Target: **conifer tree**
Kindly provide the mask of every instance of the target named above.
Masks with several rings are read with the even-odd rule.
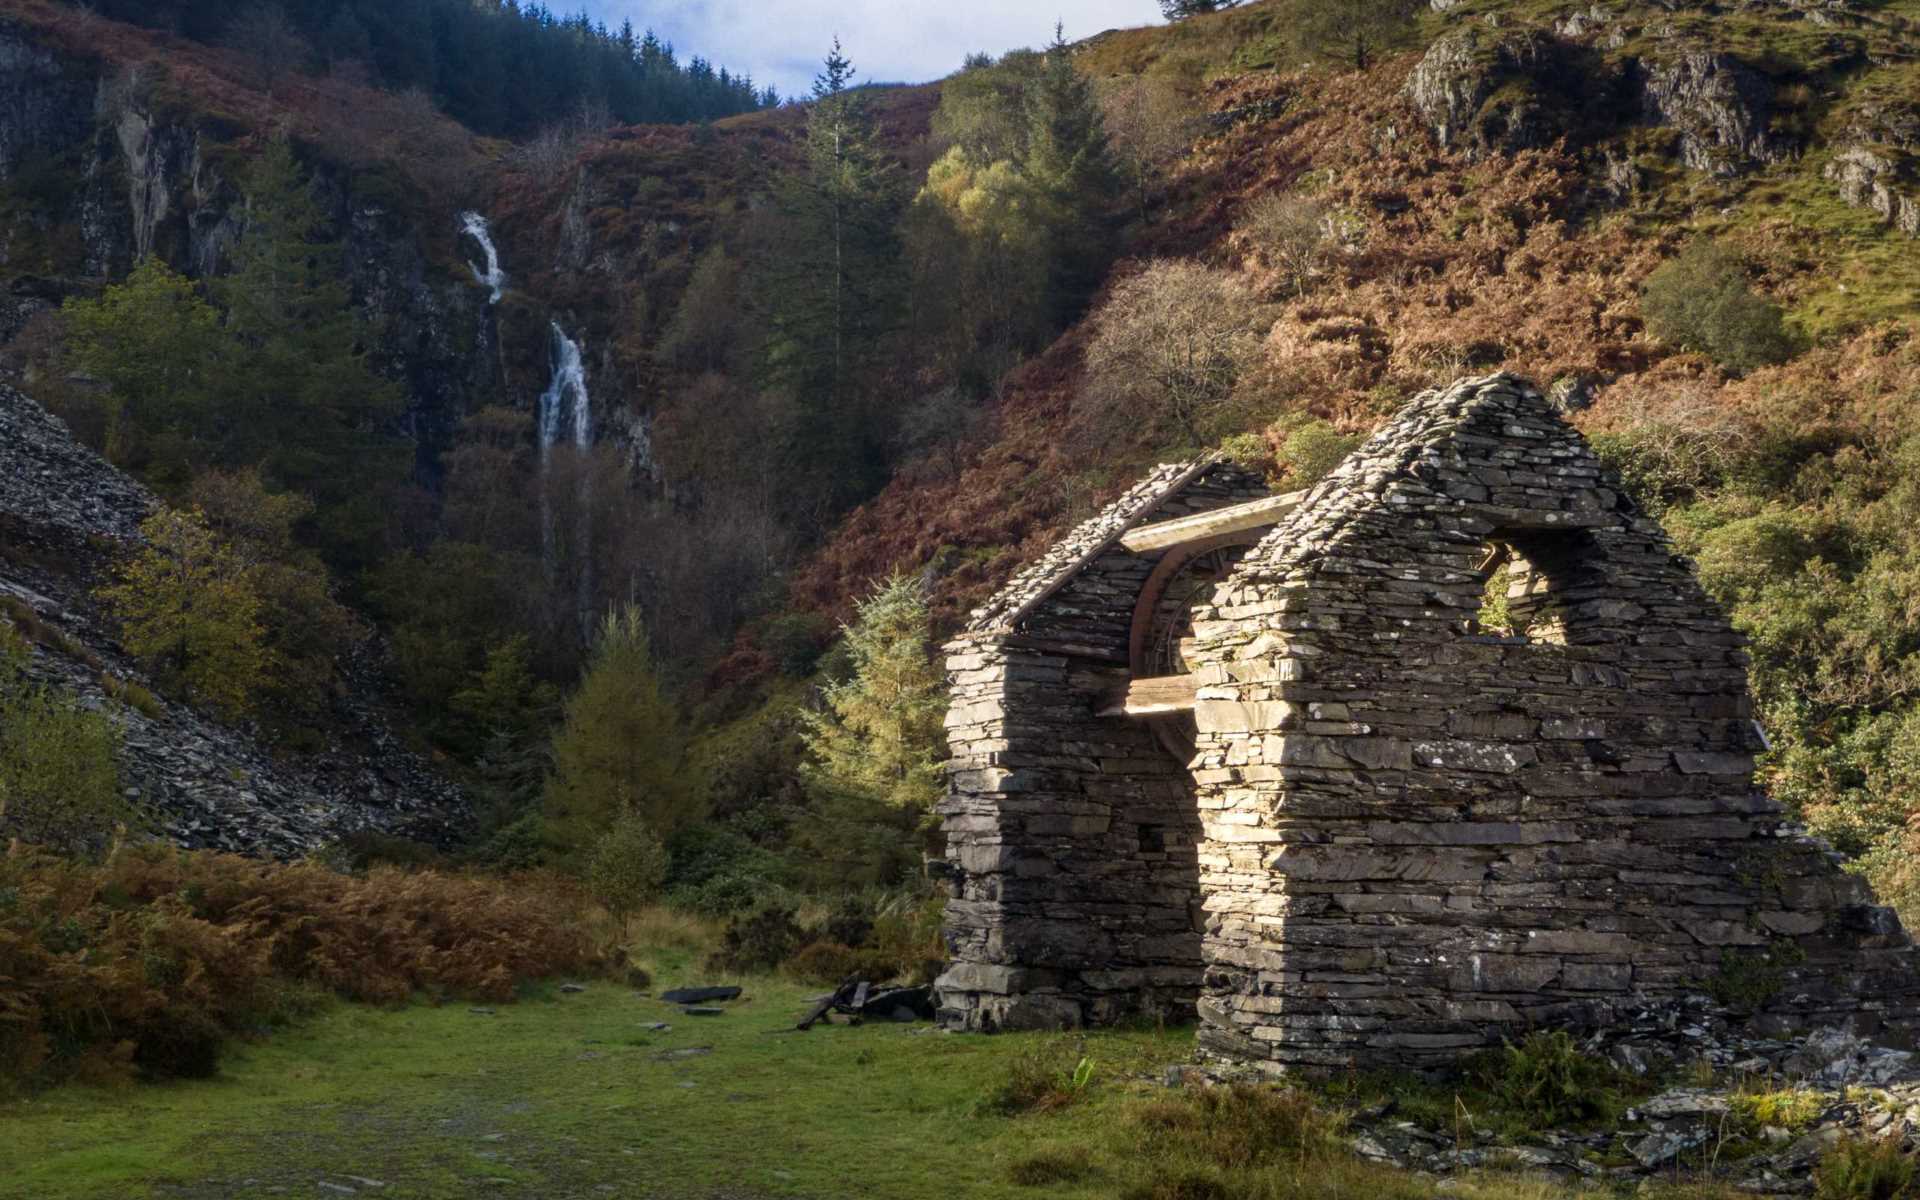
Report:
[[[655,670],[647,631],[638,609],[631,607],[604,617],[585,677],[566,707],[565,723],[553,746],[554,768],[544,795],[546,839],[563,860],[576,859],[624,814],[634,813],[662,838],[699,816],[680,778],[685,744],[679,721]]]
[[[903,198],[897,168],[883,155],[866,97],[852,86],[853,70],[837,39],[814,86],[806,134],[807,165],[785,185],[781,205],[790,233],[785,259],[777,268],[768,354],[769,373],[796,401],[796,418],[789,434],[789,458],[801,475],[802,489],[831,509],[856,499],[878,479],[880,445],[855,383],[891,318],[899,252],[895,226]]]
[[[1055,210],[1055,242],[1048,298],[1056,317],[1063,321],[1075,316],[1096,287],[1114,251],[1116,197],[1122,194],[1123,178],[1110,147],[1093,83],[1074,66],[1062,26],[1056,26],[1054,41],[1047,47],[1043,67],[1026,94],[1030,126],[1025,168],[1029,179],[1049,197]]]
[[[856,619],[843,632],[854,671],[851,678],[825,688],[825,711],[804,713],[803,739],[809,758],[802,775],[823,818],[806,839],[838,878],[853,882],[895,883],[934,845],[937,829],[934,807],[943,791],[945,693],[943,676],[931,659],[929,613],[917,578],[896,573],[859,605]]]
[[[1236,6],[1241,0],[1161,0],[1160,6],[1164,17],[1171,22],[1198,15],[1222,11]]]
[[[227,422],[225,458],[230,465],[261,465],[276,483],[308,494],[318,502],[321,537],[335,559],[355,566],[370,560],[370,541],[384,519],[379,507],[384,487],[404,475],[408,456],[391,427],[404,401],[400,389],[371,370],[343,270],[341,245],[329,237],[329,223],[286,137],[272,141],[250,167],[244,183],[247,201],[243,231],[234,248],[232,270],[215,289],[227,310],[227,328],[242,345],[237,407]]]

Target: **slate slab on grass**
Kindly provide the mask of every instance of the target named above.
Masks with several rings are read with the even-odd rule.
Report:
[[[729,1001],[739,997],[742,989],[738,987],[691,987],[674,989],[661,994],[660,999],[668,1003],[697,1005],[720,1001]]]

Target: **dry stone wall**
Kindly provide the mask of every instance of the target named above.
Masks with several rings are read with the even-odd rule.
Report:
[[[945,811],[956,871],[949,930],[957,962],[941,982],[944,1019],[961,1028],[1078,1023],[1184,1000],[1199,985],[1204,1051],[1259,1066],[1428,1066],[1538,1026],[1603,1026],[1629,1010],[1711,994],[1763,1011],[1776,1027],[1845,1026],[1861,1034],[1905,1041],[1920,1013],[1913,949],[1895,917],[1753,784],[1754,725],[1742,640],[1582,440],[1529,383],[1497,375],[1419,396],[1240,559],[1231,576],[1194,610],[1198,751],[1189,764],[1160,755],[1139,723],[1094,715],[1098,694],[1126,674],[1117,646],[1151,560],[1117,548],[1119,530],[1163,515],[1213,469],[1163,472],[1063,545],[952,646],[954,785]],[[1505,561],[1514,632],[1480,627],[1491,569]],[[1187,503],[1229,503],[1239,483]],[[1080,650],[1046,644],[1057,628]]]
[[[1202,976],[1195,849],[1201,832],[1189,778],[1144,725],[1094,715],[1101,702],[1126,683],[1128,634],[1136,599],[1155,561],[1118,547],[1117,537],[1136,524],[1188,515],[1265,495],[1261,481],[1224,462],[1165,465],[1019,576],[947,648],[952,685],[950,793],[942,808],[952,874],[946,928],[955,963],[940,981],[943,1023],[959,1029],[1027,1028],[1102,1023],[1132,1012],[1191,1013]]]

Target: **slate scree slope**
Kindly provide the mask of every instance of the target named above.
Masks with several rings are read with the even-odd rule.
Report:
[[[1421,394],[1329,477],[1305,493],[1269,498],[1259,480],[1217,458],[1162,468],[1019,575],[949,647],[951,786],[941,812],[950,847],[947,934],[955,961],[937,985],[944,1024],[973,1029],[1067,1026],[1198,1007],[1203,1052],[1261,1066],[1429,1066],[1535,1027],[1598,1027],[1629,1007],[1728,989],[1776,1020],[1906,1042],[1920,1017],[1920,964],[1896,917],[1754,784],[1755,726],[1741,638],[1583,440],[1530,383],[1503,374]],[[1484,630],[1478,620],[1489,579],[1504,567],[1510,629]]]

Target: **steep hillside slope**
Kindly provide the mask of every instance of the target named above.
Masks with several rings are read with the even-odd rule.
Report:
[[[379,832],[444,844],[459,834],[469,818],[465,799],[397,741],[362,695],[336,701],[336,717],[348,736],[322,751],[291,763],[270,753],[249,731],[221,724],[187,705],[153,696],[152,683],[115,642],[90,592],[116,557],[138,546],[140,522],[155,505],[154,496],[75,443],[64,426],[21,392],[0,385],[0,620],[33,643],[27,675],[73,695],[86,707],[109,712],[122,737],[122,778],[129,800],[154,818],[154,830],[184,846],[295,858],[352,833]],[[361,668],[363,685],[373,664]]]
[[[1162,255],[1193,256],[1242,271],[1277,307],[1247,428],[1288,412],[1313,412],[1356,432],[1371,428],[1406,394],[1467,372],[1503,368],[1558,385],[1594,432],[1635,427],[1695,401],[1730,410],[1753,391],[1832,387],[1831,360],[1896,357],[1920,308],[1920,258],[1910,209],[1920,191],[1920,8],[1910,4],[1748,4],[1721,18],[1713,5],[1438,3],[1406,39],[1430,44],[1356,73],[1305,67],[1286,30],[1293,0],[1270,0],[1170,28],[1105,35],[1084,50],[1085,68],[1102,75],[1163,74],[1201,93],[1212,126],[1180,168],[1167,216],[1144,231],[1118,279]],[[1161,447],[1135,441],[1117,448],[1073,413],[1089,322],[1015,375],[998,408],[998,437],[978,460],[950,479],[906,473],[848,522],[796,585],[804,602],[835,606],[892,564],[941,562],[949,615],[985,594],[1023,557],[1120,489]],[[1681,353],[1647,334],[1638,299],[1647,275],[1691,241],[1719,237],[1748,256],[1753,280],[1787,307],[1789,320],[1816,349],[1809,357],[1738,382],[1699,355]],[[1309,293],[1296,296],[1236,224],[1256,198],[1291,193],[1313,195],[1337,227],[1337,249]]]

